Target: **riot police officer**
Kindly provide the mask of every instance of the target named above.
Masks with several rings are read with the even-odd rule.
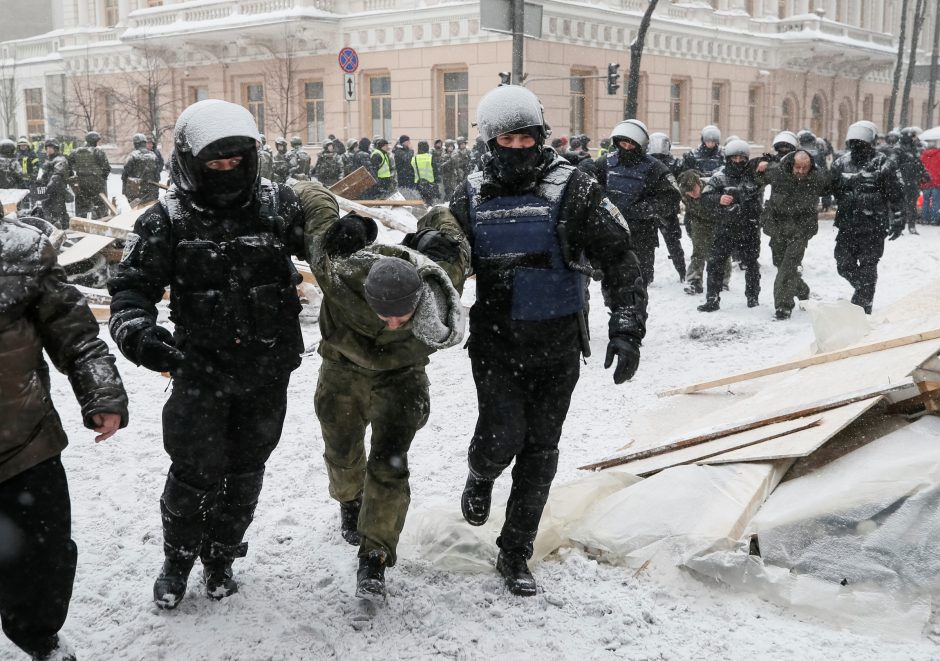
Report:
[[[158,159],[155,152],[147,148],[147,138],[139,133],[134,135],[132,139],[134,150],[127,158],[122,175],[122,192],[133,207],[158,199],[160,171],[158,167]]]
[[[917,235],[916,222],[918,214],[917,207],[917,202],[921,189],[921,185],[930,181],[930,177],[920,157],[919,141],[918,136],[922,131],[917,127],[906,127],[901,130],[895,160],[904,184],[904,200],[901,209],[905,218],[905,222],[909,233]]]
[[[660,231],[667,248],[669,258],[673,263],[681,282],[685,282],[686,272],[685,254],[681,242],[681,228],[678,216],[678,204],[675,212],[663,219],[660,225]],[[649,155],[655,158],[665,165],[675,177],[681,172],[681,162],[671,154],[672,145],[671,141],[665,133],[658,132],[650,135],[648,150]]]
[[[707,262],[706,302],[698,307],[698,311],[711,312],[719,309],[720,295],[728,258],[733,254],[738,256],[745,271],[745,295],[748,307],[755,307],[759,304],[760,274],[758,260],[760,249],[760,234],[759,221],[761,213],[762,185],[757,176],[748,166],[750,155],[750,148],[747,142],[739,139],[730,141],[724,148],[725,163],[709,180],[702,190],[702,201],[705,211],[717,219],[717,228]]]
[[[133,363],[158,372],[170,371],[174,388],[163,410],[164,447],[172,460],[161,500],[165,561],[154,585],[153,599],[159,608],[174,609],[185,595],[188,576],[197,557],[201,558],[206,595],[218,600],[238,590],[231,570],[234,559],[245,555],[244,538],[258,502],[267,458],[279,442],[285,413],[289,375],[299,364],[303,346],[298,317],[300,309],[296,286],[301,280],[289,256],[304,257],[302,213],[294,191],[258,177],[258,128],[251,114],[242,106],[210,98],[187,107],[176,122],[171,170],[174,187],[136,221],[135,235],[108,286],[112,296],[110,331],[119,349]],[[176,325],[174,334],[157,324],[156,304],[171,284],[170,317]]]
[[[259,173],[262,178],[273,180],[273,154],[271,148],[266,142],[266,137],[262,134],[260,137],[261,146],[259,150]]]
[[[639,364],[639,347],[645,332],[646,294],[626,222],[596,182],[544,145],[550,130],[536,95],[521,86],[501,86],[482,96],[476,114],[480,135],[490,153],[481,170],[468,176],[465,184],[456,189],[449,206],[472,245],[471,263],[477,278],[476,300],[470,312],[469,355],[478,398],[478,420],[468,454],[469,474],[461,500],[462,515],[472,525],[482,525],[488,518],[494,480],[515,460],[505,522],[498,539],[497,567],[511,593],[533,595],[537,585],[527,565],[540,519],[557,466],[559,440],[572,393],[579,377],[580,352],[589,350],[585,335],[585,258],[603,273],[604,300],[611,310],[606,367],[618,360],[613,379],[618,385],[633,376]]]
[[[309,180],[311,157],[302,149],[303,141],[299,136],[293,136],[290,142],[292,149],[288,157],[290,164],[289,176],[299,180]]]
[[[885,238],[890,230],[890,240],[898,238],[903,230],[905,220],[902,209],[904,198],[903,182],[894,160],[874,148],[877,132],[873,124],[860,120],[849,127],[846,136],[848,151],[836,160],[830,169],[831,187],[838,205],[835,220],[837,232],[834,252],[838,273],[850,283],[854,290],[851,301],[871,314],[877,279],[877,266],[884,251]]]
[[[21,188],[25,187],[22,169],[19,161],[16,157],[16,145],[12,140],[4,139],[0,141],[0,188]]]
[[[317,159],[313,172],[314,177],[325,186],[331,186],[340,180],[343,175],[343,164],[341,159],[338,155],[334,153],[334,143],[328,140],[323,143],[322,150]]]
[[[659,244],[658,236],[660,225],[668,219],[678,215],[680,194],[675,178],[667,166],[646,152],[650,139],[645,125],[635,118],[618,123],[613,129],[610,137],[614,150],[595,162],[596,179],[605,190],[609,198],[628,222],[633,246],[639,260],[642,274],[647,287],[653,282],[654,272],[655,249]],[[684,278],[684,256],[681,274]]]
[[[66,208],[66,204],[70,197],[67,182],[71,175],[71,168],[66,158],[60,154],[60,145],[54,140],[50,139],[45,141],[46,159],[36,183],[36,188],[41,204],[44,219],[61,229],[68,229],[69,223],[69,215]]]
[[[772,144],[774,150],[774,154],[778,160],[784,157],[785,155],[793,152],[801,147],[796,135],[791,131],[785,130],[778,133],[774,138]]]
[[[701,143],[696,149],[684,154],[682,170],[696,170],[703,179],[707,179],[723,165],[725,153],[720,146],[721,138],[721,133],[719,128],[713,125],[707,125],[701,131]]]
[[[111,171],[110,163],[104,151],[97,146],[100,140],[100,134],[94,130],[86,133],[85,140],[86,144],[73,150],[68,159],[77,179],[75,195],[75,215],[81,217],[91,213],[93,218],[101,218],[109,215],[110,211],[102,196],[107,194],[107,179]]]
[[[17,139],[15,155],[19,163],[27,185],[34,181],[37,175],[39,167],[39,161],[37,153],[32,148],[29,141],[24,135]]]

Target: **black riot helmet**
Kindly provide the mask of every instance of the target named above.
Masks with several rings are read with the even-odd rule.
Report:
[[[173,156],[172,178],[177,188],[187,194],[200,206],[228,208],[244,205],[254,199],[259,183],[259,165],[258,158],[259,132],[254,118],[248,110],[239,105],[216,99],[208,99],[191,105],[182,112],[177,121],[174,134],[175,150]],[[208,164],[214,161],[231,161],[223,168],[216,168]],[[229,167],[235,159],[240,159],[236,167]]]
[[[97,146],[101,138],[100,134],[95,131],[89,131],[85,136],[85,140],[87,145],[93,147]]]
[[[481,137],[488,144],[501,134],[521,132],[531,132],[536,138],[537,143],[541,146],[552,131],[545,121],[543,108],[536,95],[526,88],[516,85],[504,85],[489,91],[481,98],[476,111],[477,126]]]
[[[11,158],[15,155],[16,147],[15,143],[9,139],[0,140],[0,156]]]
[[[141,133],[136,133],[132,138],[132,142],[135,149],[141,149],[146,147],[147,139],[145,135]]]

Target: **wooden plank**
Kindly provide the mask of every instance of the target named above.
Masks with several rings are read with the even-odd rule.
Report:
[[[69,229],[75,231],[93,235],[108,237],[123,241],[127,239],[132,230],[122,226],[116,222],[110,222],[99,220],[94,220],[72,217],[69,223]]]
[[[702,430],[698,433],[666,440],[655,446],[637,451],[613,456],[598,462],[578,467],[583,470],[600,470],[625,464],[636,460],[668,453],[716,439],[777,423],[813,415],[898,390],[915,388],[911,382],[887,386],[880,385],[850,394],[838,395],[833,398],[782,410],[775,414],[748,419],[712,429]]]
[[[354,199],[359,197],[365,192],[374,186],[376,181],[367,168],[362,166],[328,188],[335,194],[350,199]]]
[[[846,359],[853,357],[882,351],[893,348],[940,338],[940,329],[929,331],[869,344],[861,345],[838,351],[820,354],[804,359],[793,361],[696,384],[680,388],[669,390],[658,393],[659,398],[680,394],[688,394],[708,389],[807,367]]]
[[[90,258],[109,245],[115,240],[114,238],[85,234],[74,244],[58,254],[58,261],[61,266],[65,267]]]
[[[403,200],[384,199],[380,200],[354,200],[356,203],[364,206],[373,207],[387,206],[391,207],[402,206],[409,206],[413,207],[418,206],[426,206],[424,200]]]
[[[8,189],[0,189],[0,205],[2,205],[2,213],[5,215],[16,212],[18,203],[29,194],[29,189],[10,188]]]
[[[316,280],[310,269],[309,265],[304,262],[301,262],[297,260],[293,260],[293,264],[298,272],[302,277],[304,282],[310,284],[316,284]]]
[[[96,320],[100,322],[107,322],[110,318],[110,306],[90,303],[89,306]]]
[[[822,413],[821,422],[816,428],[799,431],[792,434],[761,442],[700,459],[694,462],[700,464],[716,464],[755,461],[766,461],[787,458],[805,457],[815,452],[832,438],[884,399],[879,396]]]
[[[112,216],[117,216],[120,212],[108,198],[106,194],[100,191],[99,195],[111,212]]]
[[[407,233],[415,231],[415,228],[410,228],[397,220],[388,211],[367,207],[337,195],[335,195],[339,208],[345,211],[372,218],[377,220],[390,229]]]
[[[809,416],[762,427],[731,435],[672,452],[636,460],[625,464],[620,467],[637,476],[646,477],[671,467],[695,463],[701,459],[756,444],[760,444],[777,438],[789,436],[808,429],[813,429],[821,424],[822,416]]]

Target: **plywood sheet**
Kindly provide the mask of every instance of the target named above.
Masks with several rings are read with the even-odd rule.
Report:
[[[700,464],[715,464],[724,463],[774,460],[782,458],[796,458],[810,455],[841,431],[881,401],[882,397],[876,397],[851,404],[821,414],[821,422],[818,426],[802,430],[783,436],[696,461]]]
[[[813,429],[815,425],[821,424],[821,414],[770,425],[731,435],[689,447],[623,464],[620,468],[638,476],[644,477],[674,466],[696,463],[705,458],[718,455],[783,435],[784,438],[800,430]]]
[[[91,235],[81,235],[81,238],[75,243],[61,252],[58,257],[59,264],[64,267],[90,258],[113,242],[113,238]]]

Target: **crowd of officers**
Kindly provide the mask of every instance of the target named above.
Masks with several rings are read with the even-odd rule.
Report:
[[[847,149],[828,166],[814,135],[782,132],[773,141],[774,152],[752,157],[748,143],[706,126],[696,149],[675,160],[668,138],[632,118],[616,125],[598,157],[589,157],[587,139],[579,136],[553,150],[544,110],[531,90],[502,85],[481,98],[476,115],[480,139],[469,153],[464,140],[412,148],[406,134],[392,147],[382,138],[325,146],[312,170],[300,141],[278,139],[269,153],[248,110],[217,99],[194,103],[177,118],[167,194],[157,197],[162,155],[140,134],[125,165],[124,190],[140,199],[160,199],[139,217],[108,287],[112,302],[109,329],[118,350],[136,366],[172,375],[172,392],[163,409],[163,444],[171,462],[159,502],[164,558],[152,591],[157,608],[173,610],[187,594],[189,574],[200,560],[205,595],[220,600],[239,590],[232,563],[247,553],[246,536],[261,494],[267,460],[279,442],[286,412],[289,380],[303,353],[295,258],[307,261],[324,295],[319,318],[321,364],[315,400],[331,497],[339,503],[341,537],[357,549],[356,595],[369,599],[385,598],[385,569],[396,564],[398,542],[410,502],[408,450],[431,413],[427,365],[434,352],[463,342],[461,292],[466,276],[476,275],[476,297],[469,314],[468,354],[479,406],[459,506],[466,522],[477,527],[489,520],[493,485],[512,465],[510,494],[497,543],[496,568],[511,593],[527,597],[537,592],[528,561],[557,467],[562,429],[584,358],[591,355],[586,314],[589,279],[599,279],[609,316],[604,368],[612,368],[615,385],[630,380],[639,367],[656,246],[661,234],[689,294],[706,294],[700,311],[717,311],[733,259],[743,266],[748,306],[758,305],[760,230],[767,232],[778,274],[774,289],[776,317],[787,319],[796,299],[810,295],[799,271],[807,241],[818,231],[818,205],[836,205],[836,265],[855,290],[853,301],[870,313],[884,240],[916,231],[914,194],[927,175],[914,167],[917,130],[900,130],[896,147],[877,148],[878,130],[869,122],[854,123],[845,137]],[[0,356],[12,357],[0,378],[0,410],[15,411],[16,424],[0,429],[0,511],[15,529],[17,547],[0,561],[0,619],[10,640],[37,659],[75,659],[58,633],[67,613],[78,555],[70,534],[69,493],[59,455],[67,440],[49,399],[43,348],[72,382],[86,425],[105,439],[128,423],[126,392],[92,316],[77,290],[68,286],[47,237],[26,223],[6,218],[0,225],[0,257],[18,266],[0,274]],[[404,188],[429,201],[443,197],[397,245],[378,245],[375,220],[341,212],[326,183],[365,166],[376,176],[376,198]],[[66,157],[48,140],[42,178],[47,189],[77,166],[95,166],[98,180],[106,176],[93,133]],[[688,268],[680,243],[682,204],[694,251]],[[157,307],[169,285],[172,332],[158,323]]]

